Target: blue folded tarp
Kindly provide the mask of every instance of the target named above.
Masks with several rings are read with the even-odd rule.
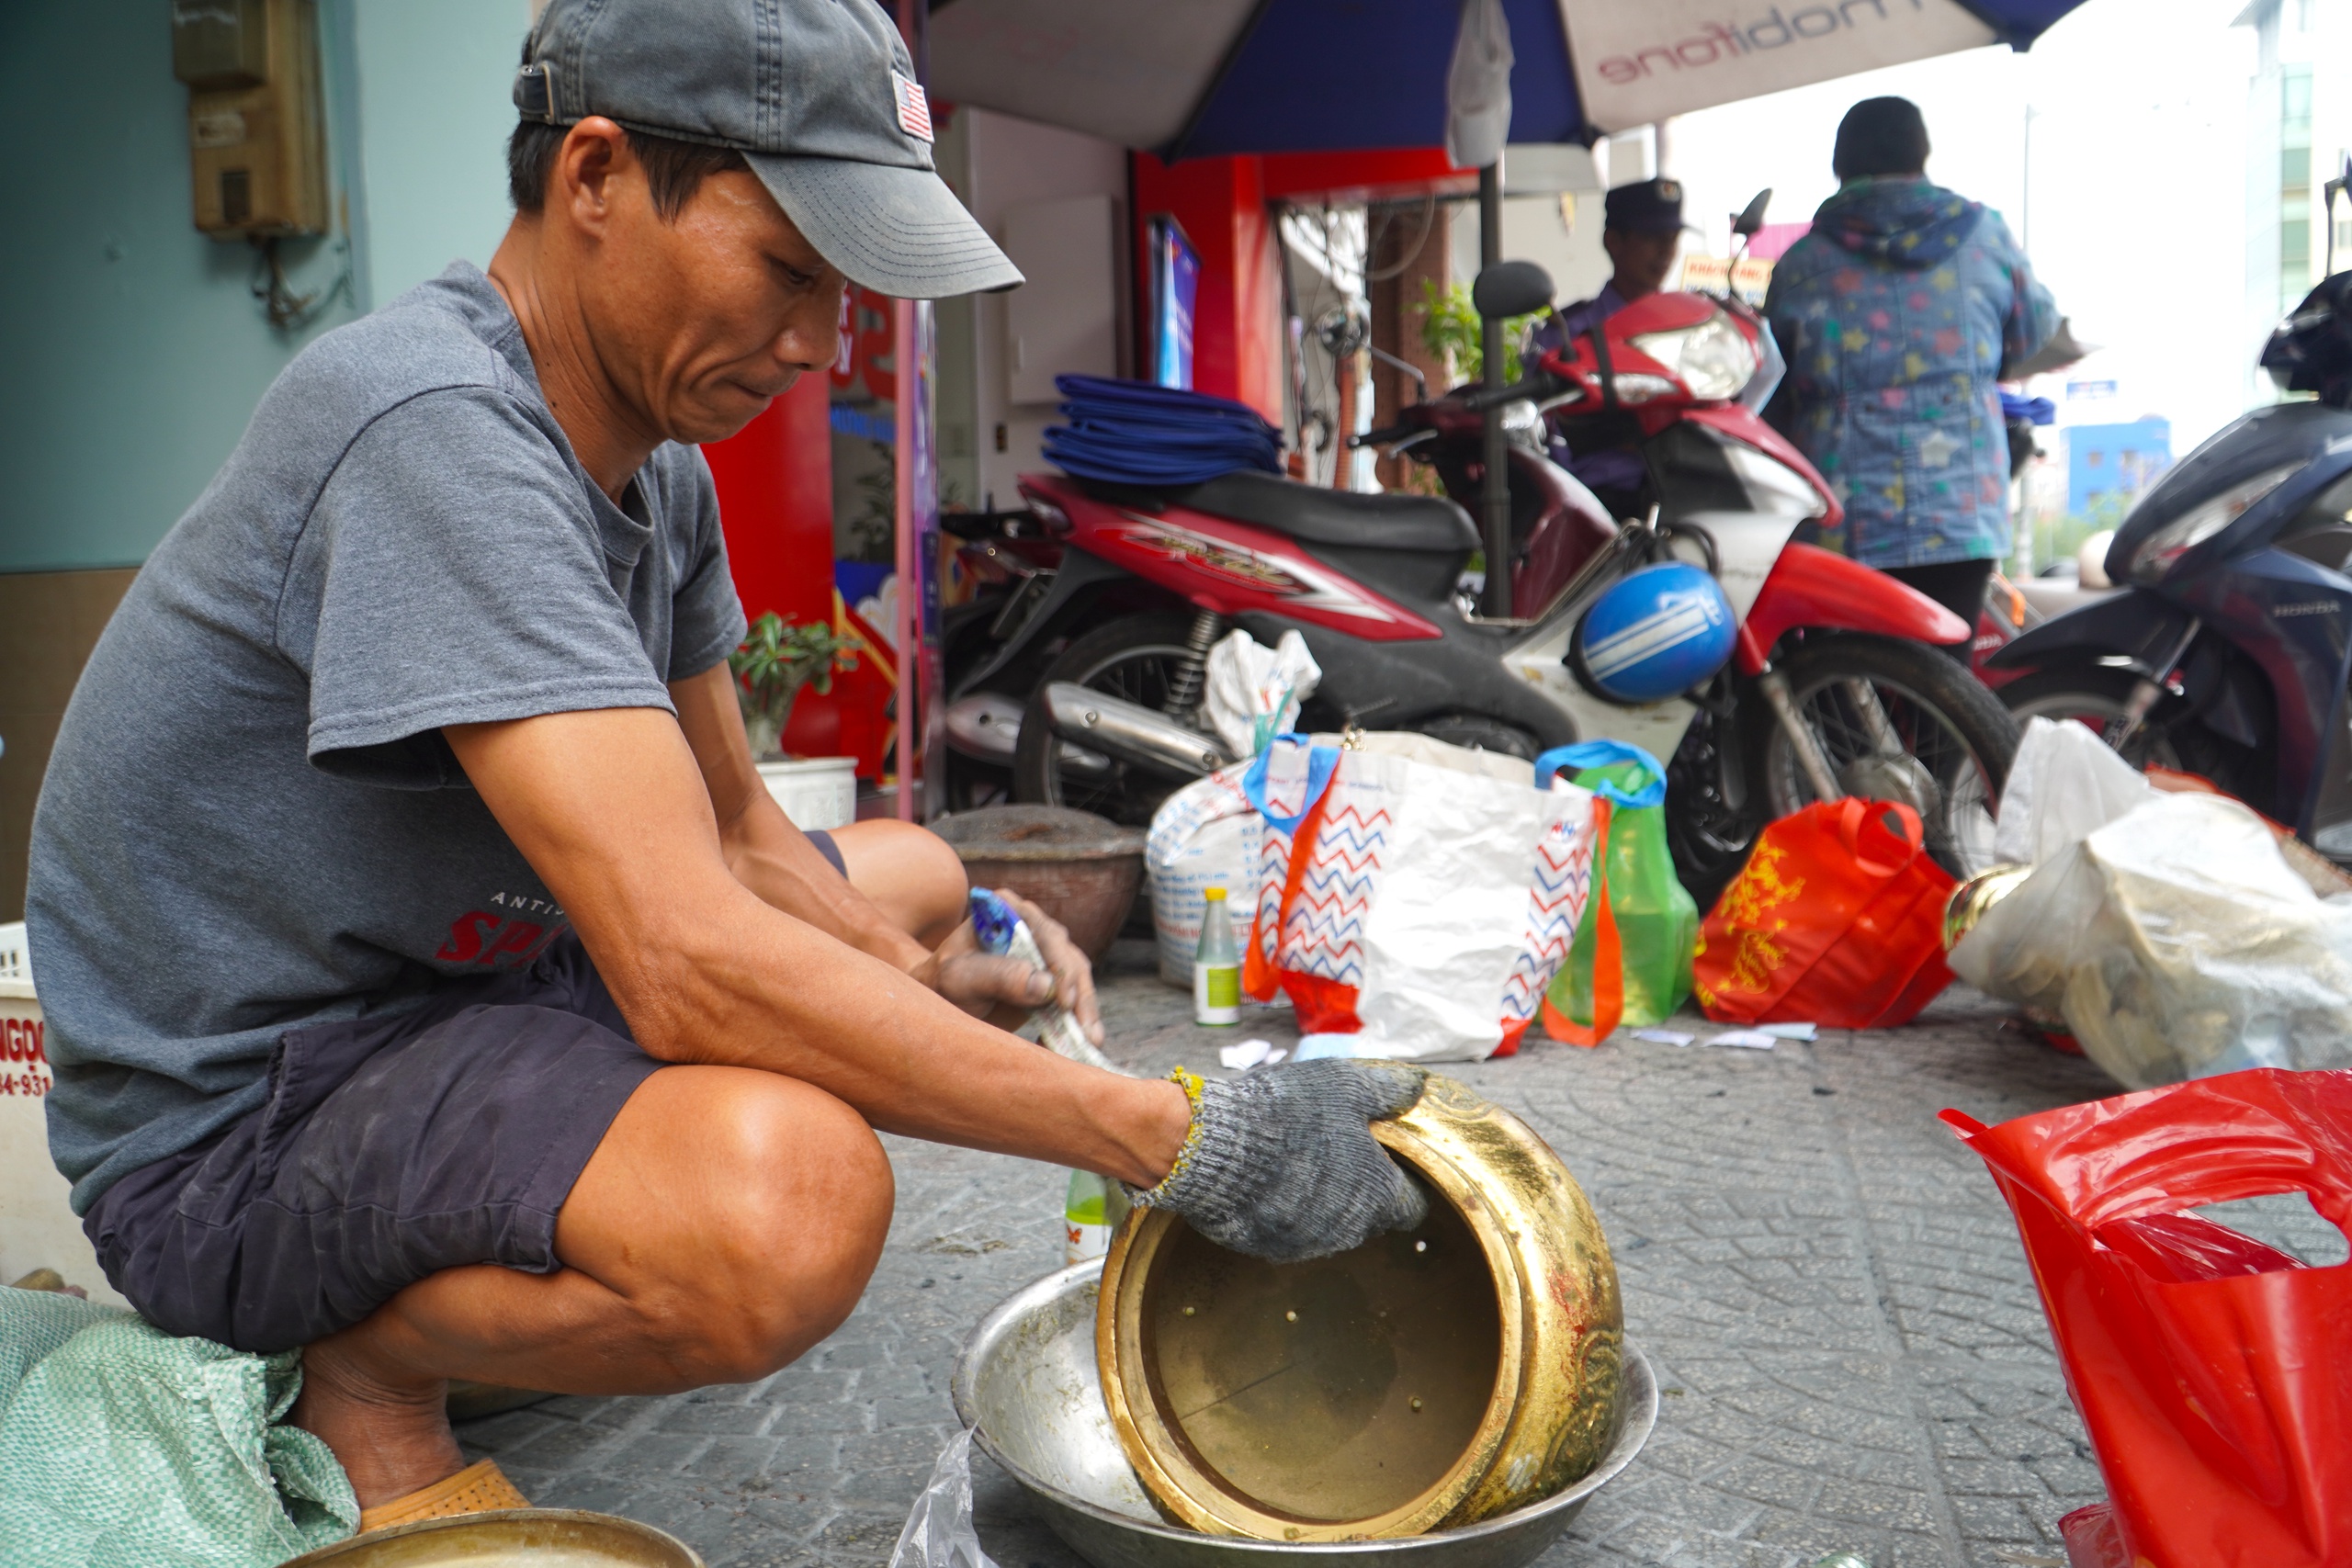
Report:
[[[1157,487],[1194,485],[1242,468],[1281,473],[1281,433],[1247,405],[1205,394],[1136,382],[1065,375],[1055,382],[1066,400],[1059,407],[1069,423],[1047,427],[1043,448],[1047,460],[1075,477],[1113,483]]]

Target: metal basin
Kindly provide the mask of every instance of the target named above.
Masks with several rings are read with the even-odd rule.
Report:
[[[1312,1568],[1518,1568],[1541,1555],[1574,1520],[1590,1495],[1627,1466],[1644,1445],[1656,1420],[1657,1393],[1648,1363],[1630,1339],[1624,1343],[1617,1434],[1594,1470],[1551,1497],[1464,1528],[1376,1540],[1292,1543],[1204,1534],[1169,1522],[1155,1506],[1125,1457],[1100,1389],[1095,1340],[1101,1264],[1089,1261],[1044,1278],[998,1305],[975,1329],[956,1364],[951,1390],[956,1409],[979,1446],[1029,1493],[1052,1530],[1097,1568],[1237,1568],[1290,1561]]]

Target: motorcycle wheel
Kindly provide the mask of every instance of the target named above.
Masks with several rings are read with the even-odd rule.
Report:
[[[1724,886],[1742,869],[1765,818],[1757,805],[1757,789],[1751,775],[1739,799],[1726,798],[1734,782],[1724,776],[1731,768],[1747,762],[1746,773],[1753,774],[1753,763],[1739,744],[1740,722],[1703,709],[1697,714],[1668,767],[1668,792],[1665,824],[1668,842],[1679,880],[1702,909],[1711,908]],[[1762,699],[1750,691],[1747,698],[1761,708]]]
[[[1540,752],[1540,744],[1527,731],[1496,719],[1475,714],[1447,714],[1414,724],[1414,731],[1444,742],[1470,750],[1492,752],[1532,762]]]
[[[1900,793],[1870,788],[1863,773],[1875,753],[1871,729],[1847,682],[1863,681],[1874,694],[1905,755],[1916,761],[1934,787],[1918,800],[1927,852],[1954,876],[1968,876],[1991,866],[1994,813],[2017,749],[2019,725],[2007,708],[1955,659],[1924,645],[1867,636],[1838,636],[1815,641],[1781,663],[1794,705],[1825,751],[1834,773],[1856,794],[1901,798]],[[1788,816],[1816,798],[1786,732],[1767,709],[1756,716],[1763,729],[1758,780],[1767,821]]]
[[[2103,735],[2109,722],[2122,715],[2138,677],[2127,670],[2092,667],[2042,671],[2023,676],[2001,689],[2001,699],[2021,724],[2036,716],[2062,722],[2073,719]],[[2120,754],[2137,770],[2153,763],[2176,770],[2204,772],[2203,768],[2188,768],[2164,725],[2166,708],[2179,705],[2178,699],[2167,697],[2160,702]]]
[[[1187,656],[1193,616],[1190,612],[1159,612],[1117,618],[1074,639],[1042,672],[1026,705],[1014,759],[1013,795],[1021,803],[1061,806],[1089,811],[1128,826],[1148,827],[1156,809],[1183,781],[1112,760],[1107,773],[1091,773],[1071,765],[1074,748],[1056,735],[1045,712],[1044,692],[1051,683],[1066,682],[1163,711],[1181,660]],[[1180,716],[1187,723],[1198,723],[1198,709]]]

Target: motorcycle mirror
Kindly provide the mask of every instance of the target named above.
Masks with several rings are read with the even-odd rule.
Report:
[[[1763,227],[1772,191],[1772,187],[1766,187],[1758,192],[1740,213],[1733,220],[1732,232],[1739,238],[1751,238]]]
[[[1334,305],[1317,319],[1314,331],[1317,341],[1333,359],[1345,359],[1365,346],[1370,336],[1370,321],[1351,305]]]
[[[1530,314],[1550,308],[1555,297],[1555,285],[1549,274],[1536,263],[1507,260],[1484,268],[1478,275],[1472,288],[1473,304],[1482,319],[1501,319]]]

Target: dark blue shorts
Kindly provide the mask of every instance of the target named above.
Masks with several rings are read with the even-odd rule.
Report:
[[[837,872],[846,876],[845,861],[830,832],[820,829],[806,830],[805,836]]]
[[[567,932],[523,970],[443,984],[422,1007],[396,1017],[292,1029],[280,1040],[263,1107],[214,1139],[125,1175],[99,1196],[84,1221],[107,1280],[150,1321],[174,1335],[198,1336],[256,1353],[295,1348],[358,1322],[407,1285],[443,1269],[486,1262],[544,1274],[560,1267],[553,1241],[557,1213],[625,1101],[662,1064],[641,1052],[577,938]],[[842,858],[827,833],[808,835],[838,871]]]
[[[296,1028],[280,1040],[264,1107],[210,1141],[125,1175],[100,1195],[84,1222],[108,1280],[148,1319],[171,1334],[200,1336],[248,1351],[275,1352],[304,1345],[359,1321],[407,1285],[442,1269],[489,1262],[541,1274],[556,1270],[556,1215],[626,1100],[662,1065],[640,1051],[577,938],[567,933],[524,970],[445,985],[419,1010],[394,1018]]]

